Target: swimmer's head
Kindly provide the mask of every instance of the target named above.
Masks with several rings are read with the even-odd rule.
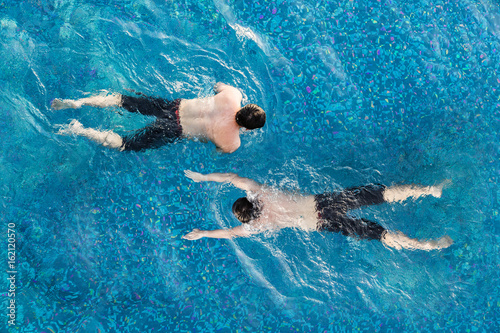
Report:
[[[232,211],[238,220],[243,223],[247,223],[259,217],[261,212],[261,206],[256,202],[249,201],[245,196],[241,198],[237,199],[234,203],[232,207]]]
[[[254,104],[248,104],[241,108],[236,114],[235,120],[238,125],[245,128],[250,130],[263,127],[265,123],[266,119],[266,114],[264,110],[258,106]]]

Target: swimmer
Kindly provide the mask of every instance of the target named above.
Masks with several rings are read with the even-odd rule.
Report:
[[[265,231],[273,231],[289,227],[302,229],[308,231],[323,231],[338,232],[358,239],[379,240],[386,246],[398,249],[436,250],[449,247],[454,242],[448,235],[435,240],[419,240],[410,238],[402,233],[389,231],[377,223],[362,218],[358,219],[347,214],[349,210],[356,209],[364,206],[384,203],[399,202],[411,197],[416,198],[429,195],[439,198],[447,181],[435,186],[427,186],[405,185],[389,187],[381,185],[371,185],[346,189],[339,193],[327,193],[316,195],[305,195],[286,193],[231,173],[224,173],[202,174],[186,170],[184,175],[196,182],[204,181],[227,182],[247,192],[247,196],[237,199],[232,206],[233,215],[243,224],[230,229],[206,230],[196,229],[182,237],[191,241],[205,237],[212,238],[221,238],[246,237]]]
[[[51,104],[52,108],[56,110],[71,108],[79,108],[84,105],[103,108],[116,106],[123,108],[130,112],[157,117],[153,123],[129,136],[123,137],[111,131],[101,131],[91,128],[84,128],[80,122],[74,120],[68,125],[62,127],[58,134],[74,134],[83,136],[107,147],[117,149],[121,151],[137,151],[158,147],[183,137],[212,141],[220,152],[231,153],[238,149],[241,143],[239,135],[241,128],[249,130],[263,127],[266,119],[265,111],[254,103],[241,107],[242,95],[240,91],[233,87],[219,82],[214,88],[215,96],[205,98],[168,100],[146,96],[142,94],[135,96],[128,96],[117,93],[108,95],[97,95],[76,100],[64,99],[54,99]]]

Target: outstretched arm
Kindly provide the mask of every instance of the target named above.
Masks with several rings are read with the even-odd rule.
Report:
[[[199,173],[188,170],[185,170],[185,175],[189,178],[196,182],[207,181],[222,182],[220,183],[227,182],[232,183],[236,187],[241,189],[247,191],[255,192],[261,189],[262,185],[248,178],[241,177],[236,174],[232,173],[213,173],[204,175]]]
[[[248,231],[241,225],[230,229],[206,230],[195,229],[189,233],[182,237],[183,239],[194,240],[200,239],[205,237],[208,238],[215,238],[230,239],[234,237],[247,237],[253,234]]]

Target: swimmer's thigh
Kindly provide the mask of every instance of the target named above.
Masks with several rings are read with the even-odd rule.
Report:
[[[164,116],[164,111],[168,106],[169,101],[159,98],[152,97],[146,96],[132,96],[122,95],[121,107],[132,113],[138,113],[149,116],[154,116],[160,118]]]
[[[323,231],[338,232],[344,235],[360,239],[376,240],[380,240],[386,231],[386,229],[377,223],[362,218],[358,219],[345,215],[337,214],[334,220],[326,221],[318,228],[319,231]]]
[[[345,205],[347,210],[357,209],[363,206],[380,204],[385,202],[383,195],[386,188],[384,185],[376,184],[372,184],[372,185],[350,188],[344,190],[340,195],[340,200]]]
[[[147,149],[157,148],[173,141],[180,137],[180,133],[175,124],[171,122],[160,119],[152,124],[136,132],[134,135],[123,138],[123,150],[136,151]]]

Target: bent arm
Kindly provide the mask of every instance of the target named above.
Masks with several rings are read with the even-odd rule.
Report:
[[[239,137],[237,137],[236,140],[229,144],[221,145],[217,145],[217,143],[215,141],[214,143],[216,146],[217,151],[221,153],[232,153],[236,151],[240,146],[241,142]]]
[[[236,237],[247,237],[253,234],[247,230],[241,225],[230,229],[205,230],[195,229],[181,238],[183,239],[194,240],[200,239],[205,237],[207,238],[211,238],[230,239]]]
[[[229,87],[232,87],[221,82],[217,82],[214,86],[214,88],[213,89],[216,94],[221,92],[225,89]]]
[[[185,175],[189,178],[196,182],[205,181],[223,182],[227,182],[232,183],[236,187],[246,191],[250,191],[255,192],[261,189],[262,185],[248,178],[241,177],[236,174],[232,173],[213,173],[204,175],[199,173],[188,170],[185,170]]]
[[[233,96],[241,101],[242,97],[243,97],[241,91],[236,88],[230,85],[228,85],[220,82],[214,85],[214,91],[216,95],[221,93],[225,91],[228,94],[233,95]]]

